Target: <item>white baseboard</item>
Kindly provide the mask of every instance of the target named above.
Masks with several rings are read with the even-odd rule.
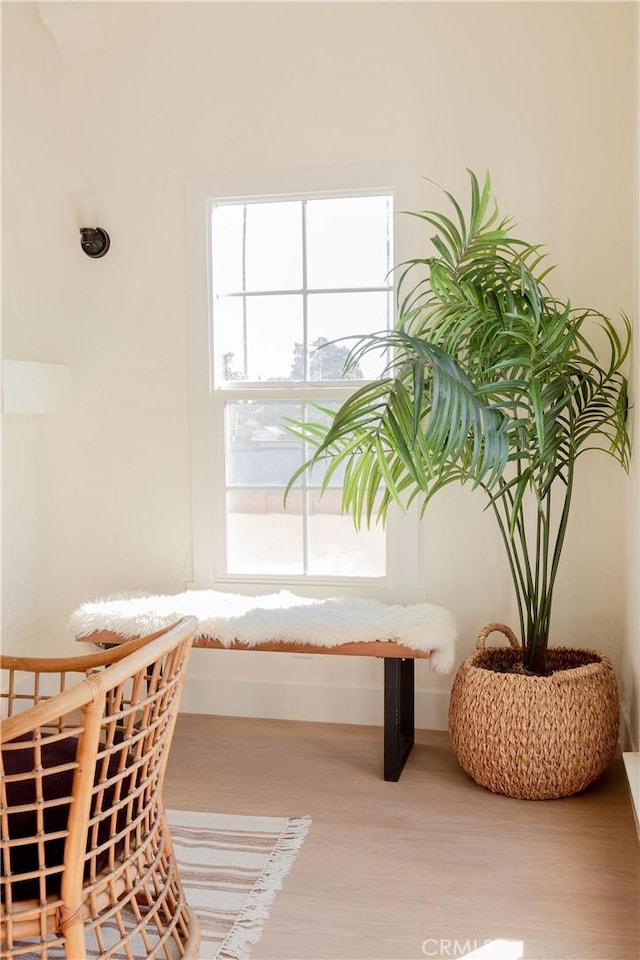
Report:
[[[216,682],[209,678],[187,677],[180,712],[243,717],[250,717],[382,726],[383,722],[383,690],[379,688],[240,681],[227,680]],[[415,691],[415,717],[416,729],[447,730],[449,693]]]

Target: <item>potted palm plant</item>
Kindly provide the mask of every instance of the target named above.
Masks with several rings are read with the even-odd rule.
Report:
[[[623,370],[630,343],[630,323],[624,315],[617,324],[597,310],[578,308],[552,294],[546,283],[550,268],[540,247],[515,237],[512,219],[500,217],[487,174],[482,184],[471,171],[469,213],[448,192],[449,216],[435,210],[415,212],[430,232],[431,252],[399,265],[397,287],[397,320],[393,330],[356,338],[347,362],[353,368],[372,350],[389,357],[382,377],[357,389],[337,412],[323,411],[317,422],[291,424],[291,428],[311,445],[313,453],[290,480],[290,487],[305,469],[322,467],[325,488],[337,470],[344,469],[343,506],[357,525],[385,520],[390,504],[406,507],[417,499],[423,512],[439,489],[456,482],[482,490],[498,526],[508,559],[519,616],[520,643],[509,627],[493,623],[479,634],[477,652],[463,663],[453,685],[448,725],[460,764],[481,784],[507,795],[534,798],[561,796],[576,792],[598,777],[613,756],[618,730],[617,683],[609,660],[594,651],[549,647],[553,595],[568,523],[578,456],[597,447],[628,468],[627,383]],[[486,637],[496,628],[506,634],[511,647],[485,649]]]

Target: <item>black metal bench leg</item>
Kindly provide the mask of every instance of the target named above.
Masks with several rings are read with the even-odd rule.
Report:
[[[398,782],[400,776],[414,743],[415,726],[414,713],[414,687],[415,663],[414,659],[384,658],[384,781]]]

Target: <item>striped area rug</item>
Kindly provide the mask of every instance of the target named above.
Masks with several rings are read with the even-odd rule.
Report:
[[[188,901],[200,920],[202,937],[200,952],[201,960],[243,960],[248,957],[252,946],[259,940],[271,904],[298,853],[311,823],[309,817],[295,818],[251,817],[169,810],[167,814],[180,871]]]

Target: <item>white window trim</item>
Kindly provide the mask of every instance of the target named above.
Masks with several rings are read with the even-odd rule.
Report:
[[[394,263],[399,263],[415,255],[419,238],[414,217],[399,217],[399,212],[419,209],[421,176],[417,168],[409,163],[379,166],[353,167],[188,178],[186,184],[186,206],[192,505],[192,578],[187,587],[254,593],[286,588],[310,595],[369,595],[391,602],[414,602],[425,597],[421,543],[421,527],[416,508],[405,514],[398,510],[391,510],[387,522],[387,576],[380,578],[310,577],[223,575],[218,554],[221,538],[215,534],[227,520],[218,514],[220,498],[212,496],[211,490],[220,483],[224,489],[224,463],[216,462],[213,430],[223,429],[217,419],[213,391],[210,262],[209,201],[217,199],[229,202],[255,196],[283,199],[311,193],[355,193],[386,191],[394,193]],[[318,384],[318,392],[331,393],[331,386]]]

